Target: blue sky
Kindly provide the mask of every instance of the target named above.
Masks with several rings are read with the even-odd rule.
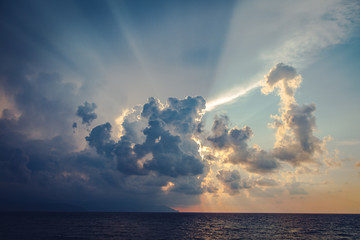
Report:
[[[355,1],[200,1],[17,1],[0,2],[1,53],[0,80],[0,148],[2,177],[0,183],[2,209],[18,209],[31,208],[40,202],[47,206],[65,203],[91,210],[148,211],[162,211],[171,208],[183,211],[284,212],[359,212],[360,194],[357,190],[360,183],[359,90],[359,4]],[[236,95],[244,89],[259,83],[257,87],[229,102],[219,105],[210,111],[205,111],[205,104]],[[323,205],[320,199],[330,195],[334,201]],[[272,78],[271,72],[286,75],[292,78]],[[281,93],[289,83],[294,94]],[[284,152],[302,157],[283,158]],[[282,123],[271,128],[273,121]],[[246,137],[234,140],[236,134]],[[24,197],[29,198],[30,204],[23,201]]]

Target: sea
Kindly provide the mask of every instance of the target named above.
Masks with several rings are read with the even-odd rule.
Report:
[[[0,240],[13,239],[50,239],[167,239],[283,239],[360,239],[360,214],[264,214],[242,213],[108,213],[78,212],[70,213],[60,212],[56,213],[44,212],[17,212],[13,213],[0,213]]]

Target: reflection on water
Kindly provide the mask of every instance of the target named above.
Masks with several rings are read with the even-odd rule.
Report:
[[[243,214],[176,213],[0,213],[0,239],[360,239],[360,215],[328,214]]]

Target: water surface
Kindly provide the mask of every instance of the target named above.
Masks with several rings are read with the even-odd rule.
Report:
[[[360,215],[334,214],[243,214],[211,213],[0,213],[0,239],[360,239]]]

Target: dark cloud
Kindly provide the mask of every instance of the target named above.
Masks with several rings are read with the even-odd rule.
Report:
[[[151,149],[151,152],[153,156],[152,160],[145,162],[144,167],[146,169],[157,171],[160,174],[173,177],[191,175],[195,175],[202,174],[204,166],[199,155],[195,153],[188,154],[183,151],[180,146],[181,140],[180,136],[173,136],[168,132],[164,132],[159,136],[160,140],[156,143],[154,143]]]
[[[160,197],[164,195],[161,190],[161,186],[165,185],[166,179],[155,188],[148,185],[149,181],[135,180],[141,185],[134,185],[129,179],[129,174],[123,175],[117,168],[117,164],[106,156],[87,149],[80,152],[72,152],[72,147],[67,145],[66,140],[59,137],[48,140],[29,140],[24,136],[8,133],[0,136],[0,191],[2,195],[0,202],[17,202],[13,206],[8,205],[9,209],[20,210],[43,210],[50,209],[58,211],[61,204],[68,204],[89,210],[108,211],[137,211],[141,209],[145,211],[154,211],[158,209],[167,209],[161,206],[172,203]],[[96,146],[106,148],[99,142],[91,142]],[[40,203],[45,207],[37,209]],[[13,139],[19,141],[5,141],[8,139]],[[44,206],[54,206],[48,209]]]
[[[133,121],[148,121],[148,126],[142,130],[145,140],[143,143],[132,142],[133,137],[128,135],[140,130],[132,128],[136,125],[125,119],[124,126],[125,133],[117,143],[110,139],[111,133],[111,125],[108,123],[95,127],[86,139],[91,147],[95,147],[98,153],[116,159],[118,165],[118,169],[125,174],[145,174],[150,171],[163,175],[175,178],[181,176],[195,176],[203,173],[204,165],[197,150],[198,147],[192,139],[192,134],[196,132],[201,112],[205,107],[205,100],[201,97],[187,97],[186,99],[180,100],[173,98],[169,98],[166,106],[163,106],[160,101],[154,98],[149,98],[148,103],[144,104],[141,114],[142,119],[133,119]]]
[[[239,193],[241,189],[247,188],[251,188],[250,184],[245,181],[242,181],[241,178],[240,174],[238,170],[220,170],[216,176],[218,180],[222,182],[222,183],[225,187],[225,191],[232,195],[235,194]]]
[[[70,131],[69,127],[72,123],[74,110],[73,103],[77,101],[75,93],[76,87],[71,83],[63,81],[61,75],[54,73],[43,73],[31,74],[30,70],[24,69],[22,71],[17,69],[4,71],[0,70],[1,77],[0,82],[1,89],[4,89],[6,98],[12,100],[14,107],[10,109],[3,110],[3,118],[7,119],[11,118],[16,120],[13,125],[14,130],[19,131],[27,135],[35,135],[42,138],[51,137]]]
[[[142,145],[135,149],[143,155],[151,150],[153,157],[153,161],[149,161],[145,166],[151,169],[157,168],[160,173],[173,176],[180,175],[194,175],[203,173],[203,164],[198,152],[198,147],[191,137],[196,134],[201,116],[201,112],[205,109],[205,100],[201,97],[188,97],[182,100],[173,98],[169,98],[166,106],[161,106],[161,104],[153,99],[149,99],[148,103],[144,105],[141,115],[148,119],[148,127],[144,129],[144,135],[146,135],[146,140]],[[150,104],[153,108],[149,108]]]
[[[162,109],[163,107],[159,100],[154,98],[150,98],[147,104],[145,104],[142,111],[141,116],[149,119],[150,120],[160,119],[168,125],[171,125],[175,127],[174,130],[175,132],[183,135],[184,134],[194,133],[200,123],[200,122],[196,120],[201,118],[200,114],[205,108],[205,101],[203,97],[199,96],[197,97],[188,97],[184,99],[180,100],[175,98],[169,98],[166,107]]]
[[[172,120],[171,127],[162,120],[157,119],[165,124],[157,129],[147,124],[149,134],[145,135],[143,126],[145,121],[149,122],[148,117],[140,123],[129,117],[123,126],[126,134],[119,143],[111,139],[111,124],[107,123],[94,128],[86,139],[91,149],[78,150],[72,126],[76,110],[73,104],[79,101],[74,85],[64,81],[59,74],[39,73],[30,73],[25,69],[21,71],[5,71],[1,69],[0,86],[6,93],[6,98],[12,100],[11,108],[3,109],[0,121],[0,203],[13,203],[7,210],[64,209],[60,206],[78,206],[83,209],[103,211],[170,211],[165,205],[194,203],[202,190],[200,185],[182,183],[170,194],[160,190],[169,180],[176,181],[172,176],[179,178],[189,176],[196,176],[204,172],[200,157],[196,151],[196,144],[188,143],[191,139],[191,131],[197,127],[197,122],[190,116],[186,119]],[[138,161],[147,154],[153,152],[157,156],[156,163],[145,168]],[[175,157],[168,166],[161,159],[168,155],[160,155],[161,149],[167,149],[170,144],[171,150],[178,149],[175,153],[167,151]],[[91,116],[93,107],[86,104],[80,114]],[[153,137],[159,133],[164,139],[162,143]],[[162,179],[157,186],[149,185],[156,179]],[[166,144],[165,139],[176,139],[180,137],[180,141],[170,141]],[[180,112],[187,107],[176,106]],[[155,172],[159,176],[150,176],[149,172]],[[194,197],[187,199],[182,194],[187,194]],[[143,143],[144,148],[139,147],[148,136],[148,141]],[[86,117],[86,121],[90,122],[93,117]],[[45,208],[38,208],[41,204]],[[184,134],[179,133],[184,130]]]
[[[16,182],[25,183],[29,181],[31,176],[31,170],[27,166],[29,159],[20,149],[15,148],[11,149],[1,146],[0,149],[0,182]]]
[[[9,184],[16,184],[22,186],[19,188],[31,188],[38,183],[43,184],[48,180],[48,176],[55,178],[58,164],[63,155],[73,151],[76,147],[76,142],[72,135],[70,126],[74,113],[73,103],[77,98],[74,90],[75,88],[73,84],[63,81],[62,76],[56,73],[35,72],[25,65],[19,63],[18,65],[8,66],[8,68],[0,67],[0,88],[4,90],[4,98],[11,102],[10,106],[2,111],[2,116],[0,119],[0,148],[1,182]],[[0,189],[4,197],[8,190]],[[45,179],[43,183],[41,179]]]
[[[132,192],[132,196],[148,195],[143,199],[149,199],[167,204],[167,203],[184,205],[197,203],[199,195],[203,193],[202,181],[207,172],[207,168],[198,151],[198,144],[192,139],[198,132],[202,112],[205,107],[205,100],[201,97],[189,97],[181,99],[170,98],[165,105],[155,98],[149,98],[148,102],[141,108],[137,107],[127,113],[121,124],[123,135],[115,142],[112,132],[112,127],[110,123],[106,123],[93,128],[86,140],[91,148],[95,149],[96,153],[116,165],[112,170],[117,170],[117,175],[114,171],[101,177],[105,183],[118,188],[125,188],[121,191]],[[117,176],[121,174],[121,179]]]
[[[203,179],[201,178],[196,178],[189,176],[191,177],[185,177],[179,180],[172,190],[172,191],[182,193],[189,195],[198,195],[203,193],[204,192],[204,188],[201,185]]]
[[[82,124],[86,124],[89,126],[93,120],[97,119],[97,115],[94,111],[97,107],[95,103],[91,103],[85,102],[83,106],[78,106],[77,112],[76,113],[82,120]]]
[[[113,150],[115,142],[109,138],[111,138],[111,128],[112,128],[111,124],[107,122],[107,123],[98,126],[93,129],[92,130],[89,135],[85,138],[91,147],[94,147],[99,154],[103,154],[106,156],[111,156],[111,153]]]

